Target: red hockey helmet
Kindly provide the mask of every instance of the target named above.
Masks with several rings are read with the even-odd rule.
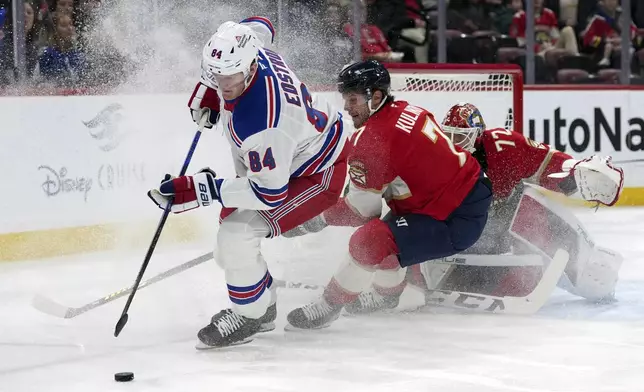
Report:
[[[487,128],[480,112],[477,107],[469,103],[459,103],[450,108],[445,117],[442,124],[442,128],[445,134],[450,137],[453,143],[468,151],[473,152],[476,138]]]

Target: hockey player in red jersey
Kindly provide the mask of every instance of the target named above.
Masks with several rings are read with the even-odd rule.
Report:
[[[336,319],[345,305],[354,301],[362,291],[368,288],[374,272],[378,271],[391,280],[402,279],[403,268],[431,259],[453,255],[466,249],[477,241],[485,225],[492,196],[490,183],[471,154],[452,144],[429,111],[402,101],[396,101],[390,94],[390,77],[388,72],[378,61],[370,60],[351,64],[340,73],[338,87],[345,102],[345,109],[351,116],[357,130],[351,138],[352,150],[348,159],[350,181],[348,194],[335,205],[313,220],[287,234],[291,236],[317,230],[327,225],[361,226],[351,237],[346,258],[319,300],[290,312],[287,318],[292,327],[306,329],[325,327]],[[386,200],[391,212],[389,219],[381,220],[382,198]]]
[[[614,253],[594,246],[591,241],[577,241],[573,234],[567,238],[554,238],[561,235],[561,230],[552,224],[552,214],[545,208],[519,209],[523,194],[523,181],[533,183],[549,190],[569,195],[579,191],[584,199],[611,206],[617,201],[623,185],[623,172],[612,165],[609,158],[592,157],[581,161],[575,160],[569,155],[532,140],[519,133],[500,128],[487,130],[481,113],[473,104],[455,104],[448,112],[442,124],[443,133],[450,136],[454,144],[472,153],[493,183],[494,201],[486,227],[479,241],[463,253],[481,255],[497,255],[530,252],[510,234],[510,227],[518,212],[524,211],[533,228],[529,243],[543,247],[566,244],[562,247],[572,255],[560,285],[572,293],[594,300],[610,297],[614,289],[622,258]],[[428,261],[408,271],[405,281],[393,281],[387,277],[376,274],[371,290],[363,293],[345,309],[351,313],[365,313],[396,307],[407,282],[423,288],[471,292],[497,296],[524,296],[536,285],[541,276],[542,269],[538,267],[506,267],[451,265]],[[568,226],[577,226],[574,231],[583,230],[581,224],[568,216]],[[490,262],[498,261],[500,256],[490,256]]]

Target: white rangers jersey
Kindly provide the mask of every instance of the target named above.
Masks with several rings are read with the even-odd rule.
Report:
[[[280,55],[266,48],[259,51],[257,72],[249,86],[239,98],[225,102],[221,96],[209,100],[208,108],[220,112],[219,122],[223,127],[230,144],[238,178],[232,179],[217,179],[216,182],[223,206],[257,210],[269,210],[277,207],[287,198],[289,179],[297,177],[311,176],[332,166],[342,151],[349,132],[345,131],[341,114],[326,103],[315,100],[307,88],[290,69]],[[203,82],[196,88],[189,105],[192,108],[204,107],[205,97],[215,95]],[[222,104],[213,107],[212,100]]]

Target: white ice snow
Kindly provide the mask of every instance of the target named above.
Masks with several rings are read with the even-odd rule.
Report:
[[[208,322],[210,316],[228,304],[221,272],[213,261],[139,291],[130,310],[130,321],[117,339],[112,332],[124,304],[124,298],[67,321],[38,312],[30,304],[32,297],[39,292],[67,305],[79,306],[132,283],[144,255],[107,252],[46,260],[0,263],[0,392],[151,391],[228,391],[359,392],[394,391],[484,392],[499,391],[536,392],[644,392],[644,236],[644,207],[579,211],[579,215],[598,244],[620,251],[625,258],[615,304],[594,305],[558,290],[538,314],[528,317],[465,313],[439,308],[362,317],[343,317],[328,329],[309,332],[284,332],[285,314],[292,308],[309,301],[320,293],[311,290],[283,289],[279,293],[277,330],[257,337],[251,344],[215,351],[195,351],[196,332]],[[288,280],[325,284],[346,247],[349,229],[333,228],[304,238],[270,240],[263,247],[274,276]],[[147,277],[211,250],[203,246],[159,250],[152,259]],[[114,372],[133,371],[136,379],[129,383],[115,383]]]

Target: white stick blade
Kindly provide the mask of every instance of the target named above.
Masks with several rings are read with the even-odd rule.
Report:
[[[60,304],[47,297],[38,294],[33,298],[32,303],[33,307],[42,312],[56,317],[63,318],[69,318],[68,315],[70,308]]]
[[[569,260],[569,253],[562,249],[558,249],[550,263],[544,272],[540,282],[528,296],[524,297],[506,297],[506,305],[511,313],[520,314],[534,314],[545,304],[555,288],[565,269]]]

